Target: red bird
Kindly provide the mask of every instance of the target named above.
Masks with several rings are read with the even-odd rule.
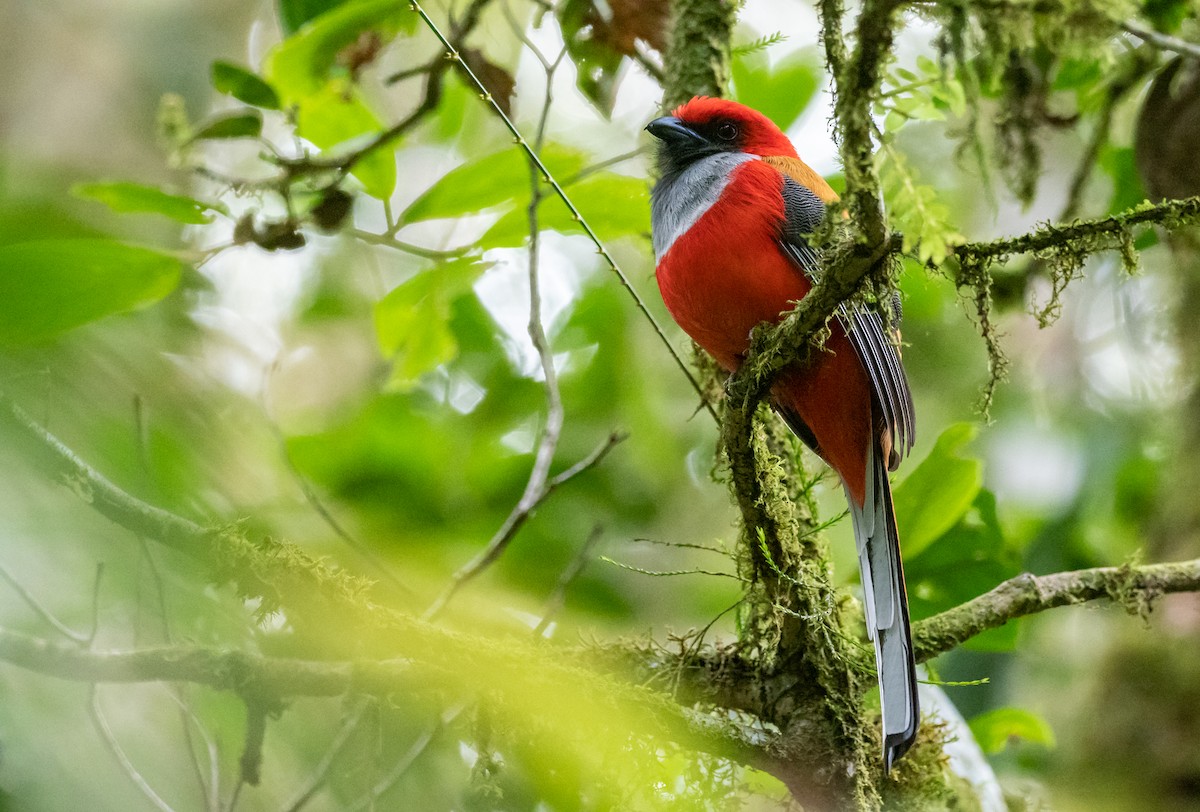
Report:
[[[652,234],[657,263],[656,275],[665,304],[679,325],[729,372],[738,368],[748,347],[751,330],[761,322],[775,322],[810,290],[820,268],[820,254],[805,238],[818,228],[836,194],[799,156],[783,132],[761,113],[728,100],[697,97],[646,127],[659,141],[660,178],[652,192]],[[839,474],[847,494],[856,538],[869,636],[874,640],[883,719],[884,765],[887,770],[909,749],[917,733],[919,713],[913,652],[897,530],[888,476],[912,445],[914,426],[911,396],[896,347],[886,334],[879,314],[864,306],[842,307],[825,347],[809,364],[784,370],[770,392],[770,402],[791,429]]]

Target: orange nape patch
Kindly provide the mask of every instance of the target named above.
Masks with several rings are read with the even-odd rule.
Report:
[[[762,156],[763,161],[810,190],[815,194],[827,205],[839,200],[838,196],[821,175],[814,170],[800,159],[788,156],[770,156]]]

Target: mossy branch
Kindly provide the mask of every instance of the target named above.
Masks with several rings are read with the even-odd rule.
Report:
[[[896,233],[876,245],[849,241],[827,252],[821,278],[804,298],[776,325],[762,327],[755,332],[751,347],[740,369],[728,380],[727,393],[732,405],[752,410],[765,395],[775,377],[786,367],[807,356],[812,343],[841,304],[857,294],[866,278],[882,269],[901,248],[902,237]]]
[[[739,4],[733,0],[673,0],[670,43],[664,61],[666,68],[664,78],[664,107],[671,109],[697,95],[720,97],[727,95],[730,76],[730,44]]]
[[[522,639],[493,639],[446,629],[372,601],[368,595],[369,582],[331,568],[290,544],[270,539],[254,541],[231,529],[208,528],[139,500],[112,483],[10,401],[0,397],[0,428],[9,428],[53,478],[62,482],[100,513],[139,536],[159,542],[213,568],[214,582],[232,581],[242,597],[262,599],[262,612],[282,611],[297,631],[299,648],[327,658],[321,662],[263,657],[252,653],[182,646],[121,653],[97,653],[74,644],[55,644],[0,629],[0,658],[36,671],[68,679],[97,682],[188,681],[253,697],[256,701],[294,697],[423,690],[471,695],[478,689],[475,675],[488,672],[492,694],[515,707],[517,718],[569,720],[578,695],[587,695],[594,706],[608,706],[615,725],[632,711],[646,731],[691,748],[767,771],[791,785],[803,785],[802,764],[780,756],[779,735],[685,708],[665,694],[597,672],[573,659],[572,663]],[[606,724],[602,713],[592,721]]]
[[[826,52],[835,84],[835,119],[846,182],[845,200],[854,227],[868,244],[878,244],[886,240],[887,228],[881,203],[879,179],[875,168],[871,110],[872,103],[878,96],[886,57],[892,49],[896,27],[895,16],[900,4],[897,0],[865,0],[858,18],[856,30],[856,46],[848,58],[837,49],[831,50],[830,38],[841,34],[840,30],[825,30]],[[823,5],[826,25],[840,19],[840,8],[827,7]]]
[[[297,697],[386,696],[398,694],[441,700],[448,688],[462,687],[459,672],[475,673],[467,662],[439,671],[441,679],[433,679],[427,664],[404,659],[337,661],[284,658],[198,646],[167,646],[128,651],[92,651],[71,643],[56,643],[0,627],[0,659],[37,673],[75,682],[102,683],[187,682],[251,697],[260,705],[277,706],[283,700]],[[778,735],[756,726],[724,720],[684,708],[649,690],[620,688],[619,702],[645,714],[646,731],[668,735],[679,744],[761,769],[785,780],[795,780],[795,768],[771,752]],[[614,696],[611,691],[587,694],[603,704]]]
[[[1037,576],[1027,573],[1008,580],[981,596],[914,625],[914,642],[917,660],[923,661],[954,648],[973,637],[1017,618],[1058,607],[1103,599],[1119,603],[1134,613],[1146,614],[1155,599],[1163,594],[1200,591],[1200,558],[1190,561],[1149,565],[1096,568]]]
[[[1091,220],[1079,220],[1063,225],[1048,224],[1020,236],[984,242],[967,243],[954,248],[954,255],[961,265],[985,265],[1001,261],[1018,254],[1067,251],[1077,254],[1088,254],[1106,250],[1121,250],[1128,240],[1131,229],[1139,226],[1156,225],[1172,230],[1200,222],[1200,196],[1169,200],[1156,204],[1146,202],[1115,215]]]
[[[140,501],[117,486],[85,462],[57,438],[48,432],[10,399],[0,393],[0,428],[7,426],[15,430],[30,458],[50,477],[72,488],[99,513],[137,534],[157,539],[176,550],[195,557],[215,532],[196,523]]]

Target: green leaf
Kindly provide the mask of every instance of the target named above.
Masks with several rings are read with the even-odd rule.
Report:
[[[324,91],[307,99],[299,108],[297,120],[297,133],[324,151],[358,138],[377,133],[383,129],[383,123],[366,104],[356,88],[349,87],[347,92],[339,89],[332,82]],[[391,196],[396,184],[395,154],[389,146],[383,146],[369,153],[356,162],[351,172],[362,184],[367,193],[376,198],[385,199]]]
[[[1195,14],[1195,8],[1193,0],[1145,0],[1142,11],[1146,18],[1152,22],[1155,29],[1166,34],[1175,34],[1188,17]]]
[[[229,139],[251,137],[257,137],[261,134],[262,126],[262,115],[257,111],[251,110],[224,115],[206,123],[192,136],[191,140]]]
[[[349,69],[338,64],[344,48],[354,44],[364,32],[373,31],[385,42],[403,30],[413,30],[418,18],[407,4],[393,0],[351,0],[335,6],[308,21],[293,35],[275,47],[266,57],[265,76],[287,105],[297,106],[298,133],[323,150],[368,134],[381,132],[385,125],[366,103],[352,79]],[[382,199],[389,197],[395,189],[396,173],[393,145],[385,145],[359,160],[352,171],[370,195]]]
[[[1102,80],[1105,74],[1105,67],[1101,60],[1094,58],[1083,59],[1073,58],[1069,58],[1059,61],[1051,86],[1053,90],[1079,90],[1086,89]]]
[[[314,18],[309,19],[298,31],[275,47],[266,58],[266,77],[287,104],[294,104],[321,92],[338,67],[338,55],[365,31],[376,31],[385,42],[401,32],[414,30],[418,17],[406,3],[395,0],[352,0],[336,6]]]
[[[1014,707],[1002,707],[977,715],[968,722],[973,735],[985,753],[996,754],[1004,750],[1011,739],[1020,738],[1053,749],[1056,745],[1054,733],[1047,721],[1034,713]]]
[[[374,314],[378,344],[383,354],[394,362],[390,385],[401,390],[411,388],[422,375],[455,358],[458,353],[458,344],[449,324],[452,303],[458,298],[470,292],[471,286],[487,266],[472,257],[445,263],[417,274],[388,293],[376,306]]]
[[[998,521],[994,494],[981,488],[970,508],[954,526],[917,555],[911,555],[905,549],[905,564],[911,616],[915,619],[929,617],[966,602],[990,590],[1000,583],[1018,574],[1021,562],[1018,554],[1007,545]],[[971,638],[964,647],[985,651],[1008,651],[1016,646],[1019,628],[1015,621]],[[902,533],[901,546],[907,547]]]
[[[60,239],[98,238],[106,236],[102,232],[79,221],[60,204],[66,201],[59,199],[50,201],[33,198],[0,198],[0,246],[39,240]]]
[[[943,432],[928,455],[893,492],[898,527],[906,555],[914,557],[956,524],[972,504],[982,485],[982,463],[976,459],[963,459],[958,453],[962,447],[976,436],[978,429],[974,424],[961,423],[952,425]]]
[[[216,206],[204,203],[188,197],[171,194],[154,187],[128,182],[101,182],[75,185],[70,191],[74,196],[103,203],[114,211],[122,213],[151,213],[160,214],[184,224],[202,224],[211,222],[212,217],[205,212],[221,210]]]
[[[1116,214],[1132,208],[1143,202],[1147,198],[1135,160],[1133,147],[1114,147],[1110,145],[1104,148],[1099,157],[1099,165],[1111,179],[1113,190],[1108,209],[1109,214]]]
[[[948,256],[950,247],[964,242],[965,238],[952,227],[948,207],[940,201],[937,191],[930,186],[919,183],[915,174],[908,165],[906,155],[896,148],[893,135],[889,132],[883,139],[883,147],[877,155],[881,184],[895,224],[904,236],[903,251],[908,253],[919,247],[918,257],[922,263],[931,262],[940,263]],[[892,130],[889,113],[887,128]]]
[[[399,221],[406,224],[425,220],[458,217],[517,200],[523,190],[528,190],[530,185],[530,171],[527,157],[523,150],[513,147],[471,161],[452,170],[442,177],[403,212]],[[586,156],[580,150],[555,144],[547,144],[539,157],[555,177],[561,179],[578,172],[585,166]]]
[[[607,118],[612,112],[624,54],[610,37],[609,27],[604,21],[604,16],[612,16],[611,7],[605,7],[607,15],[601,13],[598,5],[590,0],[567,0],[558,7],[558,19],[570,60],[576,65],[576,83],[581,93]]]
[[[606,242],[648,231],[649,194],[645,180],[611,173],[599,173],[567,188],[567,194],[601,240]],[[487,231],[479,241],[482,248],[521,246],[529,234],[526,206],[512,209]],[[542,230],[550,229],[566,234],[583,232],[583,228],[557,196],[548,194],[539,208],[539,225]]]
[[[761,111],[782,129],[786,130],[806,108],[820,88],[821,62],[814,49],[804,49],[787,57],[772,68],[766,56],[760,52],[733,59],[732,70],[735,100]]]
[[[344,4],[347,0],[279,0],[278,5],[279,19],[281,27],[285,36],[291,36],[305,23],[332,9]]]
[[[215,61],[211,67],[211,83],[217,91],[231,96],[247,104],[266,109],[279,109],[280,101],[274,89],[262,78],[247,69],[225,61]]]
[[[181,277],[181,262],[172,256],[148,249],[102,239],[64,239],[17,243],[0,248],[0,344],[11,346],[42,342],[74,328],[115,313],[127,311],[159,300],[175,289]]]

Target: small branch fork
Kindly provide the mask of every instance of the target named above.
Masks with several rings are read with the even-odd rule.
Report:
[[[455,573],[449,585],[424,614],[424,619],[431,619],[437,616],[460,589],[494,563],[502,555],[518,532],[540,504],[557,488],[579,474],[599,463],[610,450],[628,436],[620,433],[613,433],[589,455],[555,477],[547,478],[549,459],[542,465],[542,454],[539,453],[525,491],[521,498],[484,549],[474,558]],[[544,436],[540,451],[549,447]]]
[[[434,617],[463,586],[500,558],[525,522],[539,505],[560,485],[598,463],[625,435],[614,432],[594,451],[578,463],[554,478],[550,478],[550,470],[560,439],[565,417],[553,354],[541,318],[540,255],[540,226],[538,213],[542,198],[542,180],[549,177],[537,156],[543,147],[546,128],[553,99],[553,84],[555,73],[567,53],[565,45],[553,61],[548,60],[528,39],[524,42],[545,69],[545,94],[533,144],[527,151],[529,158],[531,196],[527,211],[529,234],[528,257],[529,307],[528,334],[537,354],[543,376],[547,410],[546,423],[538,443],[533,467],[521,498],[485,548],[454,575],[450,584],[424,614],[426,619]]]

